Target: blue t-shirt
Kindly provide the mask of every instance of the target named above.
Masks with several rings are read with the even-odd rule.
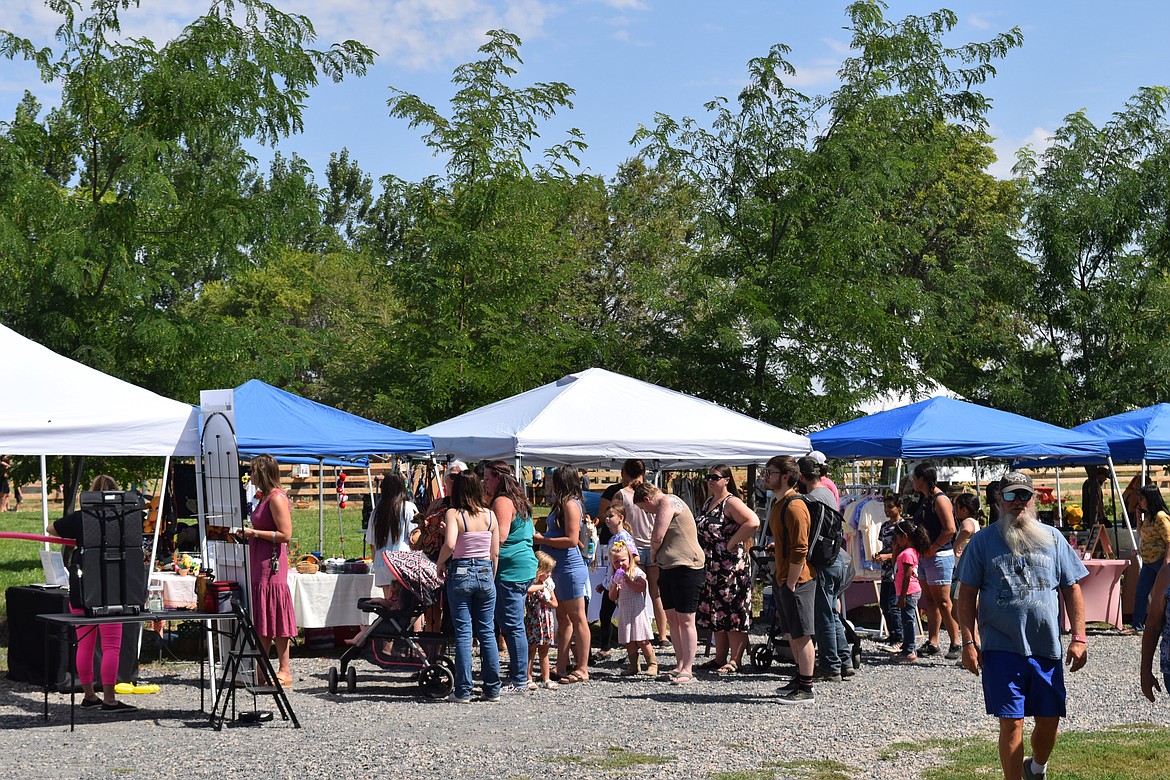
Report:
[[[1072,548],[1059,532],[1048,526],[1043,526],[1052,539],[1052,545],[1020,556],[1014,555],[1003,540],[999,521],[973,536],[960,559],[958,577],[964,587],[978,588],[978,621],[982,651],[1003,651],[1031,657],[1057,659],[1061,657],[1058,591],[1077,583],[1089,574],[1087,570]]]

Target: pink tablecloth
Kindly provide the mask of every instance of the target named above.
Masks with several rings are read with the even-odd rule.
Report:
[[[150,583],[161,583],[163,588],[163,599],[164,607],[170,608],[183,609],[195,608],[197,604],[196,590],[195,586],[197,578],[193,576],[186,576],[171,572],[155,572],[150,575]]]
[[[1122,629],[1121,590],[1121,576],[1129,564],[1128,560],[1091,559],[1083,561],[1090,574],[1080,583],[1085,609],[1086,623],[1099,622],[1109,623],[1118,629]],[[1068,631],[1070,627],[1064,607],[1062,598],[1061,605],[1062,612],[1061,619],[1063,629]]]

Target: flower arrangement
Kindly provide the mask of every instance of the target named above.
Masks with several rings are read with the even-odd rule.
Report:
[[[200,559],[187,553],[181,553],[176,552],[173,559],[171,567],[175,572],[184,575],[197,573],[201,563]]]

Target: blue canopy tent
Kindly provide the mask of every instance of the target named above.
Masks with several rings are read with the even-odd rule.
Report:
[[[1088,422],[1076,427],[1072,430],[1100,437],[1106,441],[1113,461],[1127,463],[1170,462],[1170,404],[1163,403]]]
[[[845,459],[875,458],[908,459],[973,458],[996,458],[1049,466],[1069,465],[1098,459],[1109,464],[1119,494],[1120,490],[1110,455],[1110,446],[1101,435],[1083,430],[1085,426],[1070,430],[1011,413],[947,397],[935,397],[909,405],[871,415],[810,434],[812,446],[829,457]]]
[[[1108,447],[1099,436],[1069,430],[1018,415],[946,397],[935,397],[909,405],[860,418],[808,435],[814,447],[829,457],[844,459],[871,458],[919,459],[934,458],[999,458],[1013,460],[1044,457],[1063,460],[1108,455]]]
[[[251,380],[234,389],[237,449],[244,458],[267,452],[282,462],[315,462],[323,469],[324,464],[367,463],[368,455],[429,453],[434,449],[431,436],[402,431],[296,395],[256,380]],[[319,483],[320,531],[319,545],[324,545],[323,479]]]

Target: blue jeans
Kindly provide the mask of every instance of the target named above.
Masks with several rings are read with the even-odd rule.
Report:
[[[456,637],[455,696],[462,699],[470,698],[472,687],[472,636],[479,638],[481,654],[481,673],[484,696],[498,695],[501,685],[499,673],[498,648],[494,633],[494,615],[496,600],[493,569],[489,558],[465,558],[448,560],[446,585],[452,624]]]
[[[901,641],[900,625],[896,612],[897,599],[894,582],[882,580],[880,587],[880,610],[886,622],[888,634],[891,640]]]
[[[1143,630],[1148,611],[1150,595],[1156,578],[1163,564],[1162,559],[1154,563],[1145,563],[1141,566],[1137,582],[1133,614],[1131,623],[1135,630]]]
[[[838,674],[846,664],[852,665],[852,651],[846,639],[843,625],[838,610],[838,601],[845,588],[849,562],[847,555],[842,550],[833,564],[823,568],[817,573],[814,603],[815,633],[819,666],[824,673]]]
[[[896,624],[902,638],[901,648],[904,653],[916,653],[916,635],[919,624],[918,617],[918,604],[920,593],[905,596],[905,607],[895,607],[896,619]]]
[[[524,622],[527,590],[532,582],[512,583],[497,580],[495,584],[496,592],[495,619],[503,636],[509,653],[510,681],[512,685],[522,687],[526,686],[529,654],[527,638]]]

